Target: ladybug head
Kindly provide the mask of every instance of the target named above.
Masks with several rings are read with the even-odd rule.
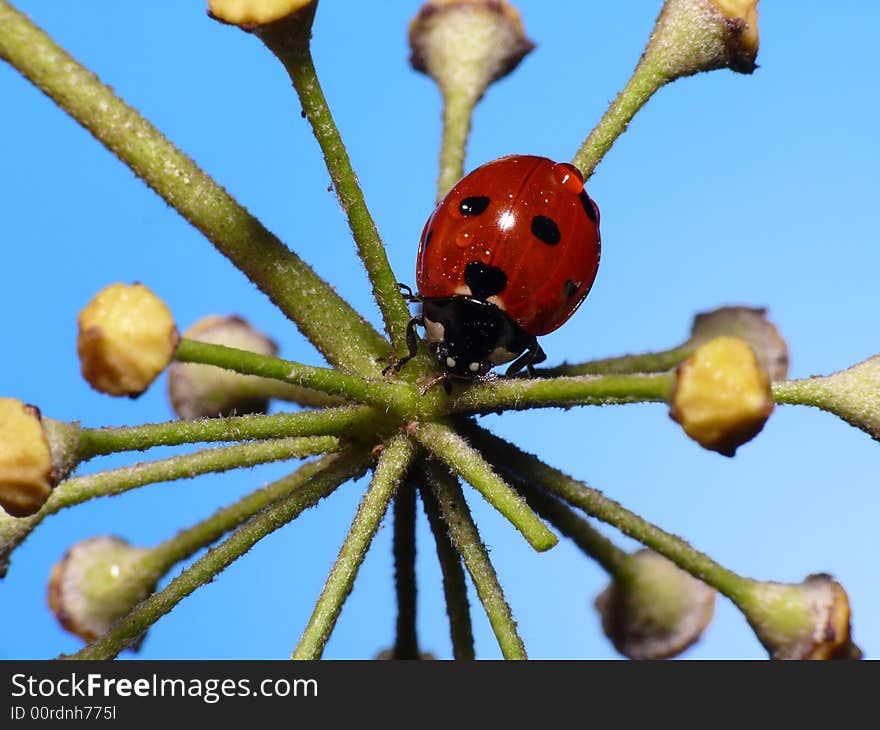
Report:
[[[527,348],[530,338],[497,306],[486,301],[464,296],[455,296],[440,298],[425,298],[421,304],[427,343],[437,361],[448,374],[456,378],[467,379],[487,374],[494,366],[512,360]]]

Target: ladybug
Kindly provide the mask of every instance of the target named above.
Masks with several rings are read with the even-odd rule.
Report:
[[[410,298],[421,303],[421,313],[408,324],[407,335],[409,354],[395,366],[397,370],[417,353],[416,325],[424,327],[429,349],[448,375],[465,379],[486,374],[494,366],[513,361],[506,372],[509,376],[525,368],[533,375],[533,366],[547,359],[536,338],[554,331],[570,318],[589,292],[597,272],[600,256],[599,210],[585,190],[583,176],[573,165],[537,156],[512,155],[489,162],[464,177],[443,198],[425,224],[419,244],[416,278],[419,295]]]

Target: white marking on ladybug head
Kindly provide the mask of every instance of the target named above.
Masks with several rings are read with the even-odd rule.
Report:
[[[469,365],[469,370],[472,372],[477,372],[480,368],[480,364],[477,362],[471,362]]]
[[[445,333],[444,326],[440,323],[434,322],[425,317],[424,322],[426,341],[435,343],[444,341]]]
[[[511,361],[517,357],[520,353],[513,353],[502,347],[497,347],[490,354],[488,358],[489,361],[496,365],[504,364]]]
[[[456,361],[455,359],[451,357],[447,357],[446,360],[446,366],[449,368],[455,368],[456,366]]]
[[[472,291],[469,286],[463,284],[455,287],[455,294],[468,297],[472,297]]]
[[[503,311],[505,311],[505,307],[503,303],[496,294],[488,297],[486,301],[496,306]]]

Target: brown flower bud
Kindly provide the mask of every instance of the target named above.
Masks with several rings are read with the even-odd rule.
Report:
[[[788,584],[772,582],[753,582],[750,589],[736,601],[767,651],[773,659],[861,659],[861,650],[851,641],[850,608],[847,594],[840,584],[827,574],[809,575],[801,584]]]
[[[676,656],[695,643],[710,622],[714,613],[715,591],[687,573],[662,556],[644,548],[631,556],[630,567],[625,574],[615,577],[610,584],[597,598],[595,604],[602,620],[603,631],[620,653],[632,659],[658,659]]]
[[[79,330],[77,345],[83,377],[97,390],[115,396],[126,395],[134,398],[144,392],[171,360],[178,341],[178,335],[173,318],[166,305],[147,288],[140,284],[127,285],[116,283],[100,291],[80,313],[78,320]]]
[[[714,339],[700,346],[679,365],[669,415],[681,425],[687,434],[704,447],[732,457],[737,448],[759,433],[774,407],[769,377],[746,342],[738,337],[723,336]]]
[[[269,395],[276,386],[273,381],[258,377],[239,374],[211,365],[191,363],[174,362],[169,369],[168,383],[170,400],[175,412],[180,418],[189,419],[251,413],[264,413],[268,408]],[[201,319],[184,332],[184,337],[197,341],[225,346],[276,357],[278,351],[276,343],[253,327],[245,320],[236,316],[224,317],[213,315]]]

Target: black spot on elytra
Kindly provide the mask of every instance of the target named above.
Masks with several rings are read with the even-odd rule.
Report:
[[[426,235],[424,241],[424,248],[428,247],[432,239],[433,235],[433,231],[429,230]]]
[[[578,287],[576,283],[569,279],[565,281],[564,288],[564,292],[567,298],[571,298],[577,293]]]
[[[490,266],[478,261],[472,261],[466,265],[464,273],[465,282],[470,289],[473,297],[477,299],[484,300],[503,291],[507,284],[507,275],[499,268]]]
[[[598,216],[597,211],[593,203],[587,194],[585,190],[578,194],[583,207],[588,216],[594,224],[598,224]]]
[[[462,200],[459,205],[459,210],[463,216],[476,216],[482,214],[489,205],[490,199],[485,196],[470,196]]]
[[[539,239],[546,244],[551,245],[557,245],[561,239],[561,235],[558,226],[552,219],[542,215],[538,215],[532,219],[531,228],[531,232]]]

